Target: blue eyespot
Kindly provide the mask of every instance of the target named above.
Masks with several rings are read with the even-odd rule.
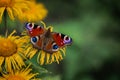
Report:
[[[37,42],[37,38],[35,37],[33,37],[32,40],[33,42]]]
[[[53,45],[53,49],[58,49],[58,47],[55,43],[55,45]]]
[[[54,42],[52,45],[52,51],[58,51],[59,50],[59,46]]]
[[[32,37],[31,40],[31,41],[34,45],[38,40],[39,39],[38,36],[34,36],[36,37]]]

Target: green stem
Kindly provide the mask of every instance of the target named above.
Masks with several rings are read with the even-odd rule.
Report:
[[[4,15],[4,22],[5,32],[5,36],[6,38],[8,33],[7,22],[7,10],[5,8]]]

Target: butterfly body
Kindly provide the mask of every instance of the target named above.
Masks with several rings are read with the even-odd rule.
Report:
[[[72,41],[72,39],[66,35],[59,33],[55,32],[51,32],[51,28],[45,29],[44,27],[37,25],[33,23],[27,23],[26,26],[26,28],[30,37],[31,37],[31,42],[35,48],[42,50],[44,50],[44,51],[52,54],[53,53],[59,50],[59,49],[64,47],[68,45],[71,45]]]

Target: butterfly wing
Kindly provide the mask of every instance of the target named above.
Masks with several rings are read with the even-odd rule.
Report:
[[[45,47],[44,45],[45,48],[43,50],[49,53],[53,53],[59,51],[59,49],[64,47],[68,45],[71,45],[72,43],[72,38],[69,37],[69,36],[59,33],[53,32],[49,33],[51,34],[51,37],[49,37],[48,40],[44,40],[46,43]],[[46,39],[48,38],[46,38],[44,38]]]
[[[40,49],[42,49],[42,42],[43,42],[40,35],[38,36],[31,37],[31,42],[35,48]]]
[[[26,27],[27,30],[30,37],[32,37],[40,35],[44,33],[45,29],[43,26],[40,26],[36,24],[32,23],[27,23],[25,27]]]
[[[42,26],[40,26],[36,24],[32,23],[26,23],[26,26],[25,27],[28,33],[28,34],[31,38],[31,42],[35,48],[40,49],[42,49],[42,43],[43,41],[42,36],[45,34],[43,33],[47,30]]]
[[[68,36],[60,33],[52,32],[51,32],[50,28],[46,30],[45,28],[37,25],[33,23],[28,23],[26,24],[26,28],[28,32],[28,34],[29,34],[31,38],[31,42],[35,48],[36,47],[38,49],[44,50],[44,51],[52,54],[53,53],[57,51],[61,48],[67,45],[70,45],[72,42],[72,38],[71,38]]]
[[[46,50],[44,51],[51,53],[58,51],[59,49],[68,45],[71,45],[72,41],[72,38],[71,38],[66,35],[60,33],[52,32],[51,33],[51,29],[49,27],[45,34],[44,39],[44,43],[45,43],[44,47],[46,47],[42,50]]]
[[[68,36],[60,33],[52,32],[52,37],[56,43],[59,47],[63,47],[67,45],[71,45],[72,43],[72,38],[71,38]]]

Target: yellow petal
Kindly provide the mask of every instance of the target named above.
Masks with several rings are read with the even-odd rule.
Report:
[[[56,52],[55,57],[58,64],[59,64],[59,60],[58,55]]]
[[[19,54],[14,54],[14,56],[13,56],[15,60],[20,68],[23,66],[25,66],[25,64],[23,60]]]
[[[24,56],[28,56],[28,55],[32,48],[29,46],[30,47],[27,46],[26,50],[24,54],[26,55]]]
[[[14,16],[13,12],[11,8],[8,7],[6,8],[9,16],[13,21],[15,19]]]
[[[1,7],[0,10],[0,22],[1,24],[3,14],[5,9],[5,7]]]
[[[62,49],[60,49],[64,55],[65,57],[66,53],[65,55],[66,49],[64,48]]]
[[[10,38],[11,38],[14,33],[16,33],[16,30],[15,30],[7,37]]]
[[[41,51],[41,53],[40,64],[43,65],[45,60],[44,61],[45,58],[45,54],[47,54],[43,51]]]
[[[39,58],[40,60],[40,56],[41,54],[39,50],[37,58],[37,62],[40,63],[39,60],[40,62]]]
[[[29,55],[28,55],[30,59],[36,54],[37,50],[37,49],[32,48],[34,49],[30,51]]]
[[[19,69],[19,67],[18,67],[16,62],[14,58],[12,56],[11,58],[11,62],[13,66],[14,69],[17,69],[15,68]]]
[[[54,52],[51,56],[51,62],[49,63],[51,63],[55,61],[54,54],[55,56]]]
[[[47,54],[47,59],[46,57],[47,61],[46,59],[46,64],[49,64],[50,54]]]
[[[4,58],[5,57],[0,57],[0,72],[2,70],[1,65],[3,64]]]
[[[62,60],[63,58],[61,53],[59,51],[58,56],[59,54],[59,59]]]
[[[11,72],[12,70],[11,60],[9,59],[12,57],[6,57],[5,64],[5,68],[8,69],[6,70]]]
[[[20,16],[21,18],[22,14],[22,13],[21,9],[13,7],[13,12],[15,16]]]

